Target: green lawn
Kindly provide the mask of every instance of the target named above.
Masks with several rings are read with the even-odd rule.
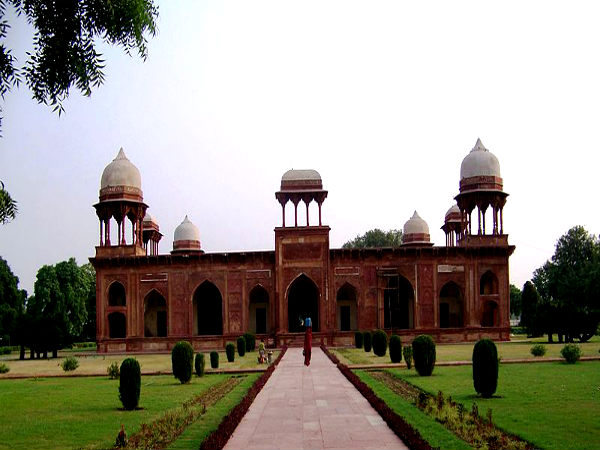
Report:
[[[135,411],[122,411],[118,395],[118,380],[110,380],[105,377],[65,378],[33,378],[18,380],[0,380],[0,422],[2,426],[0,449],[60,449],[83,448],[111,448],[122,424],[128,434],[135,432],[143,422],[149,423],[162,415],[165,411],[180,406],[185,401],[218,383],[230,375],[213,374],[200,378],[194,376],[190,384],[181,385],[173,376],[142,376],[140,407],[144,409]],[[229,409],[217,403],[206,415],[206,432],[196,436],[203,436],[218,425],[223,414],[228,412],[235,398],[240,399],[259,374],[250,374],[225,399]]]
[[[414,370],[387,369],[409,382],[433,394],[441,390],[470,409],[473,402],[477,402],[480,414],[484,415],[490,407],[493,412],[493,420],[498,427],[515,434],[532,443],[537,447],[547,449],[583,449],[600,448],[600,430],[598,413],[600,412],[600,361],[591,361],[571,365],[563,363],[525,364],[501,365],[498,390],[495,398],[485,399],[477,397],[473,388],[472,377],[472,370],[471,366],[447,367],[436,367],[432,377],[419,377]]]

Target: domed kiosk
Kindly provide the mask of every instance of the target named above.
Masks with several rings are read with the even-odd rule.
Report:
[[[146,250],[146,255],[158,255],[158,244],[162,237],[160,231],[158,222],[152,217],[150,213],[146,212],[142,224],[142,234],[144,246]]]
[[[313,200],[318,204],[319,216],[319,226],[322,226],[321,209],[323,203],[327,195],[327,191],[323,189],[322,179],[319,173],[315,170],[310,169],[304,170],[297,170],[291,169],[284,173],[281,180],[281,188],[275,195],[282,207],[282,226],[286,228],[285,219],[285,207],[288,201],[292,202],[294,206],[294,215],[295,221],[294,226],[298,227],[297,208],[300,201],[304,202],[306,206],[306,226],[310,226],[309,213],[309,205]]]
[[[199,229],[190,221],[187,214],[181,224],[175,229],[172,254],[189,253],[198,252],[203,253],[201,246]]]
[[[451,247],[455,246],[457,242],[462,238],[464,230],[461,212],[459,206],[455,204],[449,208],[445,215],[444,220],[444,224],[441,228],[444,232],[446,236],[446,246]]]
[[[434,246],[430,241],[430,237],[428,224],[419,215],[415,209],[413,216],[405,223],[403,228],[402,245],[405,246]]]

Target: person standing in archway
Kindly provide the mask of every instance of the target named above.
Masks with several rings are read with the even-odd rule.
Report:
[[[312,337],[312,322],[310,317],[306,317],[304,321],[305,328],[304,349],[304,364],[309,367],[310,364],[311,357]]]

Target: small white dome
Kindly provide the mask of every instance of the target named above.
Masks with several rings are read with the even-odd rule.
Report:
[[[460,173],[461,180],[467,178],[482,176],[492,176],[501,177],[500,172],[500,165],[498,160],[495,155],[485,148],[480,139],[478,138],[474,147],[468,155],[462,161]]]
[[[310,169],[306,170],[295,170],[293,169],[286,171],[282,177],[282,181],[297,181],[306,180],[317,181],[321,181],[321,177],[319,173],[315,170]]]
[[[461,218],[461,212],[457,204],[455,204],[450,208],[449,208],[445,215],[445,221],[454,220],[458,219],[459,221]]]
[[[200,236],[199,229],[189,220],[187,214],[182,223],[175,229],[174,236],[174,243],[178,241],[200,241]]]
[[[413,234],[424,234],[429,235],[429,228],[427,224],[418,214],[416,210],[413,215],[404,225],[403,231],[403,235],[405,236]]]
[[[139,171],[136,166],[129,161],[121,147],[116,158],[111,163],[107,165],[103,172],[101,179],[101,189],[112,186],[124,186],[133,187],[141,190],[141,176]]]
[[[143,222],[153,223],[157,224],[158,223],[152,215],[148,212],[146,212],[144,218],[143,217]]]

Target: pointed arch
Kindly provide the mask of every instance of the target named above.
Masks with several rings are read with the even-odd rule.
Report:
[[[389,328],[410,329],[414,328],[414,290],[412,285],[408,279],[399,274],[395,274],[387,278],[386,286],[384,289],[384,328]]]
[[[307,276],[306,274],[302,273],[293,280],[288,287],[287,292],[288,318],[288,330],[291,332],[301,332],[305,330],[300,321],[307,317],[312,319],[312,331],[319,331],[320,327],[319,314],[319,302],[320,294],[317,286],[312,279]]]
[[[482,327],[499,327],[499,309],[498,304],[494,301],[486,301],[483,305],[483,309],[482,313],[481,324]]]
[[[249,331],[256,334],[264,334],[270,332],[269,309],[269,296],[268,291],[260,284],[256,284],[251,290],[249,296]]]
[[[162,294],[155,289],[152,289],[146,296],[144,300],[144,337],[165,337],[168,335],[167,316],[167,303]]]
[[[480,279],[480,295],[498,295],[498,280],[495,274],[490,270],[489,270],[484,273]]]
[[[195,289],[193,297],[193,335],[223,335],[223,314],[222,310],[223,306],[222,297],[220,292],[216,285],[211,282],[206,280]]]
[[[115,281],[110,284],[108,291],[108,306],[126,306],[126,292],[124,287],[122,283],[118,281]]]
[[[460,287],[455,282],[451,281],[445,284],[440,291],[439,298],[439,328],[456,328],[464,326],[464,305],[463,296]]]
[[[108,320],[109,338],[126,338],[126,316],[121,312],[113,312],[108,315]]]
[[[337,329],[341,331],[349,331],[358,329],[357,304],[357,290],[352,284],[345,282],[338,290],[336,297],[337,308],[336,306],[337,314]]]

